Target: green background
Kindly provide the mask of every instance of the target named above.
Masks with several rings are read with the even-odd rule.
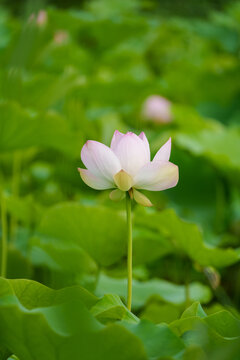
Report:
[[[0,359],[39,360],[75,359],[164,360],[238,360],[240,351],[240,142],[240,1],[163,1],[91,0],[93,1],[0,2],[0,148],[1,238],[6,236],[8,243],[7,279],[0,278]],[[160,192],[145,192],[155,206],[149,209],[133,204],[133,313],[126,310],[126,222],[124,201],[115,204],[109,198],[109,191],[96,191],[88,188],[80,178],[76,168],[82,165],[79,154],[84,142],[90,138],[109,145],[115,129],[124,132],[146,132],[153,156],[171,135],[172,139],[171,161],[179,166],[180,179],[176,188]],[[165,124],[142,117],[143,102],[151,95],[165,96],[171,103],[172,122]],[[44,20],[39,22],[39,11],[44,11]]]

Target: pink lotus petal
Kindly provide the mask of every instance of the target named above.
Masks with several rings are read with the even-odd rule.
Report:
[[[77,168],[83,181],[90,187],[94,189],[99,190],[110,189],[116,187],[110,181],[105,178],[96,176],[88,170],[86,169]]]
[[[179,178],[178,170],[178,166],[177,166],[170,162],[166,161],[154,161],[156,162],[151,162],[145,165],[137,174],[134,179],[134,188],[147,190],[154,191],[159,191],[167,189],[176,186]]]
[[[168,161],[170,157],[171,149],[171,138],[169,138],[169,139],[159,150],[156,154],[153,160],[153,162],[160,161]]]
[[[81,153],[81,157],[82,161],[88,170],[96,176],[101,176],[113,182],[113,176],[122,169],[119,161],[117,157],[111,149],[105,145],[99,142],[89,140],[83,147]]]
[[[141,132],[139,136],[139,137],[144,143],[146,151],[147,156],[149,161],[151,160],[150,155],[150,148],[149,143],[146,136],[144,132]]]
[[[118,143],[114,151],[120,161],[122,169],[126,171],[129,175],[134,176],[139,170],[141,168],[148,162],[149,162],[149,158],[146,150],[146,146],[142,140],[134,133],[129,132],[123,136]]]
[[[114,151],[116,148],[120,140],[121,140],[124,135],[124,134],[120,132],[117,130],[115,130],[115,131],[112,138],[110,148]]]

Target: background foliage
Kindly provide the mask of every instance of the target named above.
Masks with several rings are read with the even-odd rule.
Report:
[[[93,0],[88,2],[2,2],[0,9],[0,146],[1,236],[8,239],[7,279],[0,278],[0,359],[38,360],[73,359],[154,359],[239,360],[240,311],[240,121],[240,62],[240,2],[213,2],[173,2],[109,0]],[[171,135],[173,142],[172,161],[180,166],[180,180],[177,188],[157,193],[147,193],[154,205],[150,210],[134,205],[134,259],[133,314],[124,306],[126,294],[126,245],[124,203],[111,203],[108,191],[97,192],[87,187],[79,178],[77,168],[81,163],[78,152],[88,138],[109,144],[114,129],[147,133],[153,154]],[[142,116],[142,103],[151,94],[163,95],[172,102],[173,121],[166,125],[145,120]]]

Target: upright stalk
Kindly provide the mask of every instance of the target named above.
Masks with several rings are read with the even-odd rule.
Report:
[[[7,261],[7,219],[6,210],[5,199],[3,193],[4,192],[0,192],[1,200],[1,220],[2,234],[1,253],[1,271],[0,275],[3,277],[7,276],[6,275]]]
[[[128,272],[128,284],[127,303],[127,307],[131,312],[132,294],[132,221],[131,204],[131,200],[130,196],[128,192],[126,192],[126,203],[127,223],[127,229],[128,249],[127,264]]]

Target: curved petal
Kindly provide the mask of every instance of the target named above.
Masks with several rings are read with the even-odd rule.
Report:
[[[138,172],[140,168],[144,166],[149,160],[144,142],[134,133],[129,132],[124,135],[118,143],[114,151],[120,161],[122,169],[126,171],[129,175],[134,176]]]
[[[152,162],[146,165],[139,171],[134,180],[134,188],[147,190],[154,191],[159,191],[167,189],[176,186],[179,178],[178,170],[178,166],[170,162],[158,161]]]
[[[110,189],[116,187],[110,181],[105,178],[96,176],[88,170],[86,169],[77,168],[83,181],[90,187],[94,189],[99,190]]]
[[[117,130],[115,130],[115,131],[112,138],[110,148],[114,151],[116,148],[120,140],[121,140],[124,135],[124,134],[120,132]]]
[[[139,137],[143,142],[145,146],[146,151],[148,159],[148,161],[152,160],[150,158],[150,148],[148,140],[144,132],[141,132],[139,136]]]
[[[111,149],[105,145],[99,142],[95,141],[87,141],[83,147],[81,153],[81,157],[82,161],[88,170],[90,170],[93,175],[97,176],[101,176],[113,182],[113,176],[122,169],[119,161],[117,157]]]
[[[159,150],[156,154],[153,160],[153,162],[158,161],[168,161],[170,157],[171,149],[171,138],[169,138],[169,139]]]

